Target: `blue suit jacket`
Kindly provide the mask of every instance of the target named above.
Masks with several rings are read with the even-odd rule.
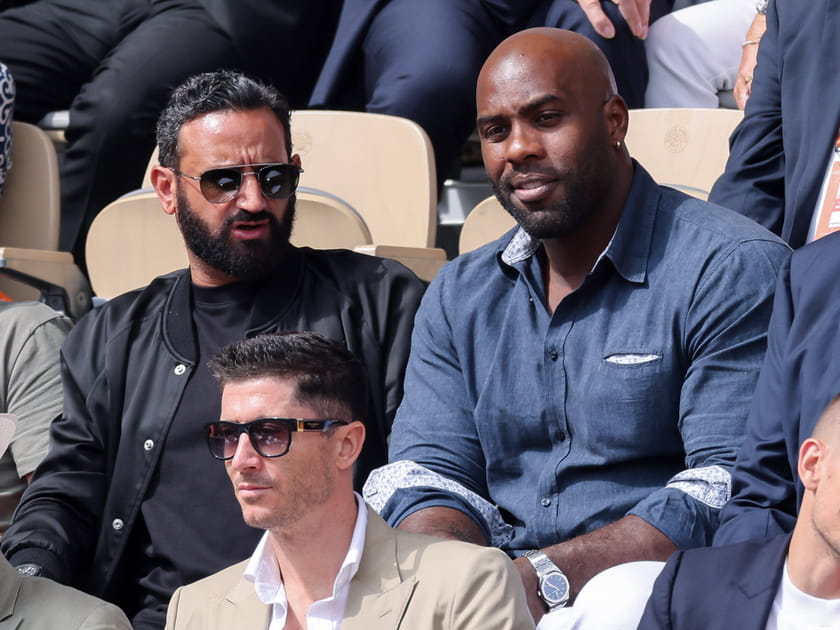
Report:
[[[701,548],[673,554],[657,579],[639,626],[639,630],[706,630],[722,628],[736,628],[740,630],[764,630],[769,613],[781,578],[790,536],[785,535],[766,540],[750,542],[718,548]]]
[[[781,269],[768,334],[768,348],[756,388],[747,425],[745,442],[738,456],[733,476],[732,498],[722,511],[721,524],[715,536],[715,544],[724,544],[792,531],[803,490],[796,473],[799,446],[811,433],[824,408],[840,390],[840,280],[840,232],[825,237],[795,252]]]
[[[756,72],[744,119],[730,138],[730,155],[725,171],[711,191],[709,200],[751,217],[781,236],[795,249],[804,244],[827,164],[838,130],[840,119],[840,5],[836,0],[779,1],[772,0],[767,15],[767,31],[761,41]]]

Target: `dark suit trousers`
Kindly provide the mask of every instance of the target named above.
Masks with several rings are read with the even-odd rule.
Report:
[[[229,38],[194,0],[151,2],[147,0],[41,0],[0,14],[0,57],[10,67],[17,84],[16,117],[34,123],[48,111],[70,108],[70,123],[66,131],[68,143],[61,170],[62,213],[60,247],[73,252],[78,263],[83,260],[84,235],[95,214],[118,196],[140,186],[144,169],[153,148],[155,122],[171,89],[192,73],[237,63],[237,58]]]
[[[576,0],[544,0],[530,20],[530,26],[548,26],[568,29],[586,36],[600,48],[607,58],[615,76],[619,94],[624,98],[630,108],[640,108],[644,106],[644,95],[648,77],[647,64],[643,41],[634,37],[621,15],[617,6],[611,2],[602,2],[603,9],[616,27],[616,36],[611,39],[606,39],[597,34]],[[652,0],[650,11],[650,23],[670,11],[673,0]]]

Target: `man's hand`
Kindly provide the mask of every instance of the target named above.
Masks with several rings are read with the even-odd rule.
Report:
[[[733,95],[739,109],[743,110],[750,95],[755,67],[756,66],[759,43],[766,29],[766,14],[757,13],[746,34],[742,49],[741,61],[733,90]]]
[[[646,39],[649,28],[650,6],[652,0],[611,0],[614,4],[618,5],[620,13],[624,18],[633,34],[640,39]],[[578,0],[579,4],[598,34],[608,39],[615,37],[615,27],[601,6],[601,0]]]
[[[546,607],[544,603],[538,595],[538,581],[535,569],[532,564],[527,558],[521,557],[514,560],[514,564],[518,570],[526,593],[528,607],[534,619],[535,625],[546,614]]]

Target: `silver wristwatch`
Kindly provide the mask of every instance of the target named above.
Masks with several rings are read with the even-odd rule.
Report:
[[[40,565],[33,563],[25,563],[15,567],[18,572],[23,575],[32,577],[41,575],[43,571],[42,567]]]
[[[766,14],[769,2],[769,0],[758,0],[756,7],[756,12],[760,14]]]
[[[523,557],[527,558],[535,569],[538,580],[538,595],[547,606],[549,612],[567,605],[569,598],[569,581],[563,572],[542,552],[538,550],[530,550],[523,553]]]

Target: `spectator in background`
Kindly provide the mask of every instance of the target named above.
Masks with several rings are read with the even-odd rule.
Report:
[[[645,95],[645,107],[690,107],[697,108],[738,107],[743,109],[745,102],[735,102],[743,96],[743,87],[750,84],[744,77],[752,77],[752,68],[745,63],[750,56],[754,67],[758,40],[745,35],[757,14],[754,0],[712,0],[672,12],[651,25],[649,36],[645,43],[649,70],[649,78]]]
[[[84,269],[84,241],[88,225],[99,210],[124,193],[139,186],[154,143],[154,124],[172,88],[193,73],[221,68],[240,69],[260,76],[282,88],[297,106],[305,103],[330,41],[339,6],[338,0],[286,0],[280,3],[266,0],[36,0],[0,12],[0,58],[8,65],[17,83],[16,117],[35,124],[49,111],[70,109],[70,118],[66,133],[68,143],[61,165],[62,218],[60,248],[71,252]]]
[[[726,169],[711,190],[710,200],[748,216],[778,234],[795,249],[840,227],[840,148],[840,73],[837,68],[840,57],[840,13],[834,0],[811,0],[807,2],[769,0],[766,16],[766,30],[758,50],[758,59],[744,118],[732,135]]]
[[[643,39],[647,34],[648,23],[666,12],[673,0],[616,0],[612,2],[561,0],[374,0],[344,0],[335,40],[310,98],[310,106],[376,112],[408,117],[422,126],[429,135],[434,148],[439,182],[457,175],[458,158],[465,141],[474,128],[475,113],[473,87],[484,58],[504,37],[526,26],[547,25],[578,31],[592,39],[604,52],[616,72],[619,92],[632,107],[642,107],[647,73]]]
[[[15,86],[13,78],[5,64],[0,63],[0,196],[2,196],[3,189],[11,163],[12,157],[12,121],[14,112],[15,96]]]
[[[122,606],[136,630],[161,630],[167,604],[175,589],[241,560],[252,551],[260,534],[244,525],[233,494],[220,492],[229,483],[223,468],[215,465],[200,438],[204,423],[219,416],[219,392],[206,363],[221,346],[253,334],[283,330],[314,330],[345,344],[365,364],[370,384],[368,439],[354,470],[359,487],[371,468],[384,462],[391,421],[400,400],[412,322],[424,285],[399,263],[343,250],[314,250],[289,244],[301,160],[292,151],[288,105],[275,89],[235,72],[223,71],[193,76],[174,90],[158,124],[159,159],[150,176],[165,212],[175,217],[187,249],[189,267],[155,279],[146,287],[114,298],[78,320],[63,347],[64,414],[51,425],[51,450],[24,496],[1,546],[13,565],[39,565],[43,574]]]
[[[840,391],[840,336],[838,332],[837,307],[840,302],[840,285],[837,281],[837,271],[840,267],[840,234],[831,234],[795,251],[780,273],[768,333],[768,348],[755,391],[746,428],[746,438],[739,452],[733,476],[732,498],[722,511],[720,527],[715,537],[715,545],[737,542],[790,532],[793,528],[805,489],[796,474],[798,450],[803,441],[812,434],[822,411]]]
[[[678,553],[671,557],[655,585],[638,630],[704,630],[721,628],[780,629],[792,628],[813,629],[835,629],[840,619],[840,491],[840,399],[835,397],[823,413],[810,434],[797,449],[796,477],[804,488],[800,510],[791,534],[778,534],[770,538],[713,548],[704,548]]]
[[[131,626],[122,611],[116,607],[69,587],[63,586],[44,578],[28,576],[24,572],[16,571],[4,557],[0,557],[0,627],[27,630],[131,630]],[[3,456],[15,431],[16,421],[12,415],[0,414],[0,456]]]
[[[0,412],[15,414],[19,419],[19,425],[10,449],[0,459],[0,534],[8,528],[15,508],[35,469],[47,454],[49,447],[49,429],[51,421],[61,414],[62,408],[59,351],[72,324],[70,320],[44,304],[33,302],[8,303],[0,301]]]
[[[345,630],[526,630],[533,628],[520,581],[511,561],[499,550],[391,530],[353,491],[353,464],[364,443],[367,401],[364,368],[340,343],[310,332],[263,335],[229,344],[212,359],[210,368],[222,388],[221,420],[206,423],[207,444],[213,456],[224,463],[247,525],[265,532],[249,559],[175,592],[167,614],[167,630],[211,630],[289,628],[341,628]]]
[[[565,30],[542,28],[522,31],[501,42],[484,64],[477,85],[478,128],[485,167],[501,203],[520,225],[499,240],[455,259],[431,282],[416,316],[404,395],[391,433],[389,465],[371,474],[364,495],[392,526],[499,546],[515,557],[535,619],[550,611],[539,627],[626,627],[633,623],[633,604],[640,615],[650,583],[631,575],[602,605],[565,609],[593,576],[624,562],[665,559],[676,549],[710,544],[729,491],[730,476],[763,355],[775,280],[790,249],[772,234],[738,214],[657,185],[628,152],[624,142],[631,118],[615,87],[607,61],[590,40]],[[565,593],[555,582],[567,578]]]

